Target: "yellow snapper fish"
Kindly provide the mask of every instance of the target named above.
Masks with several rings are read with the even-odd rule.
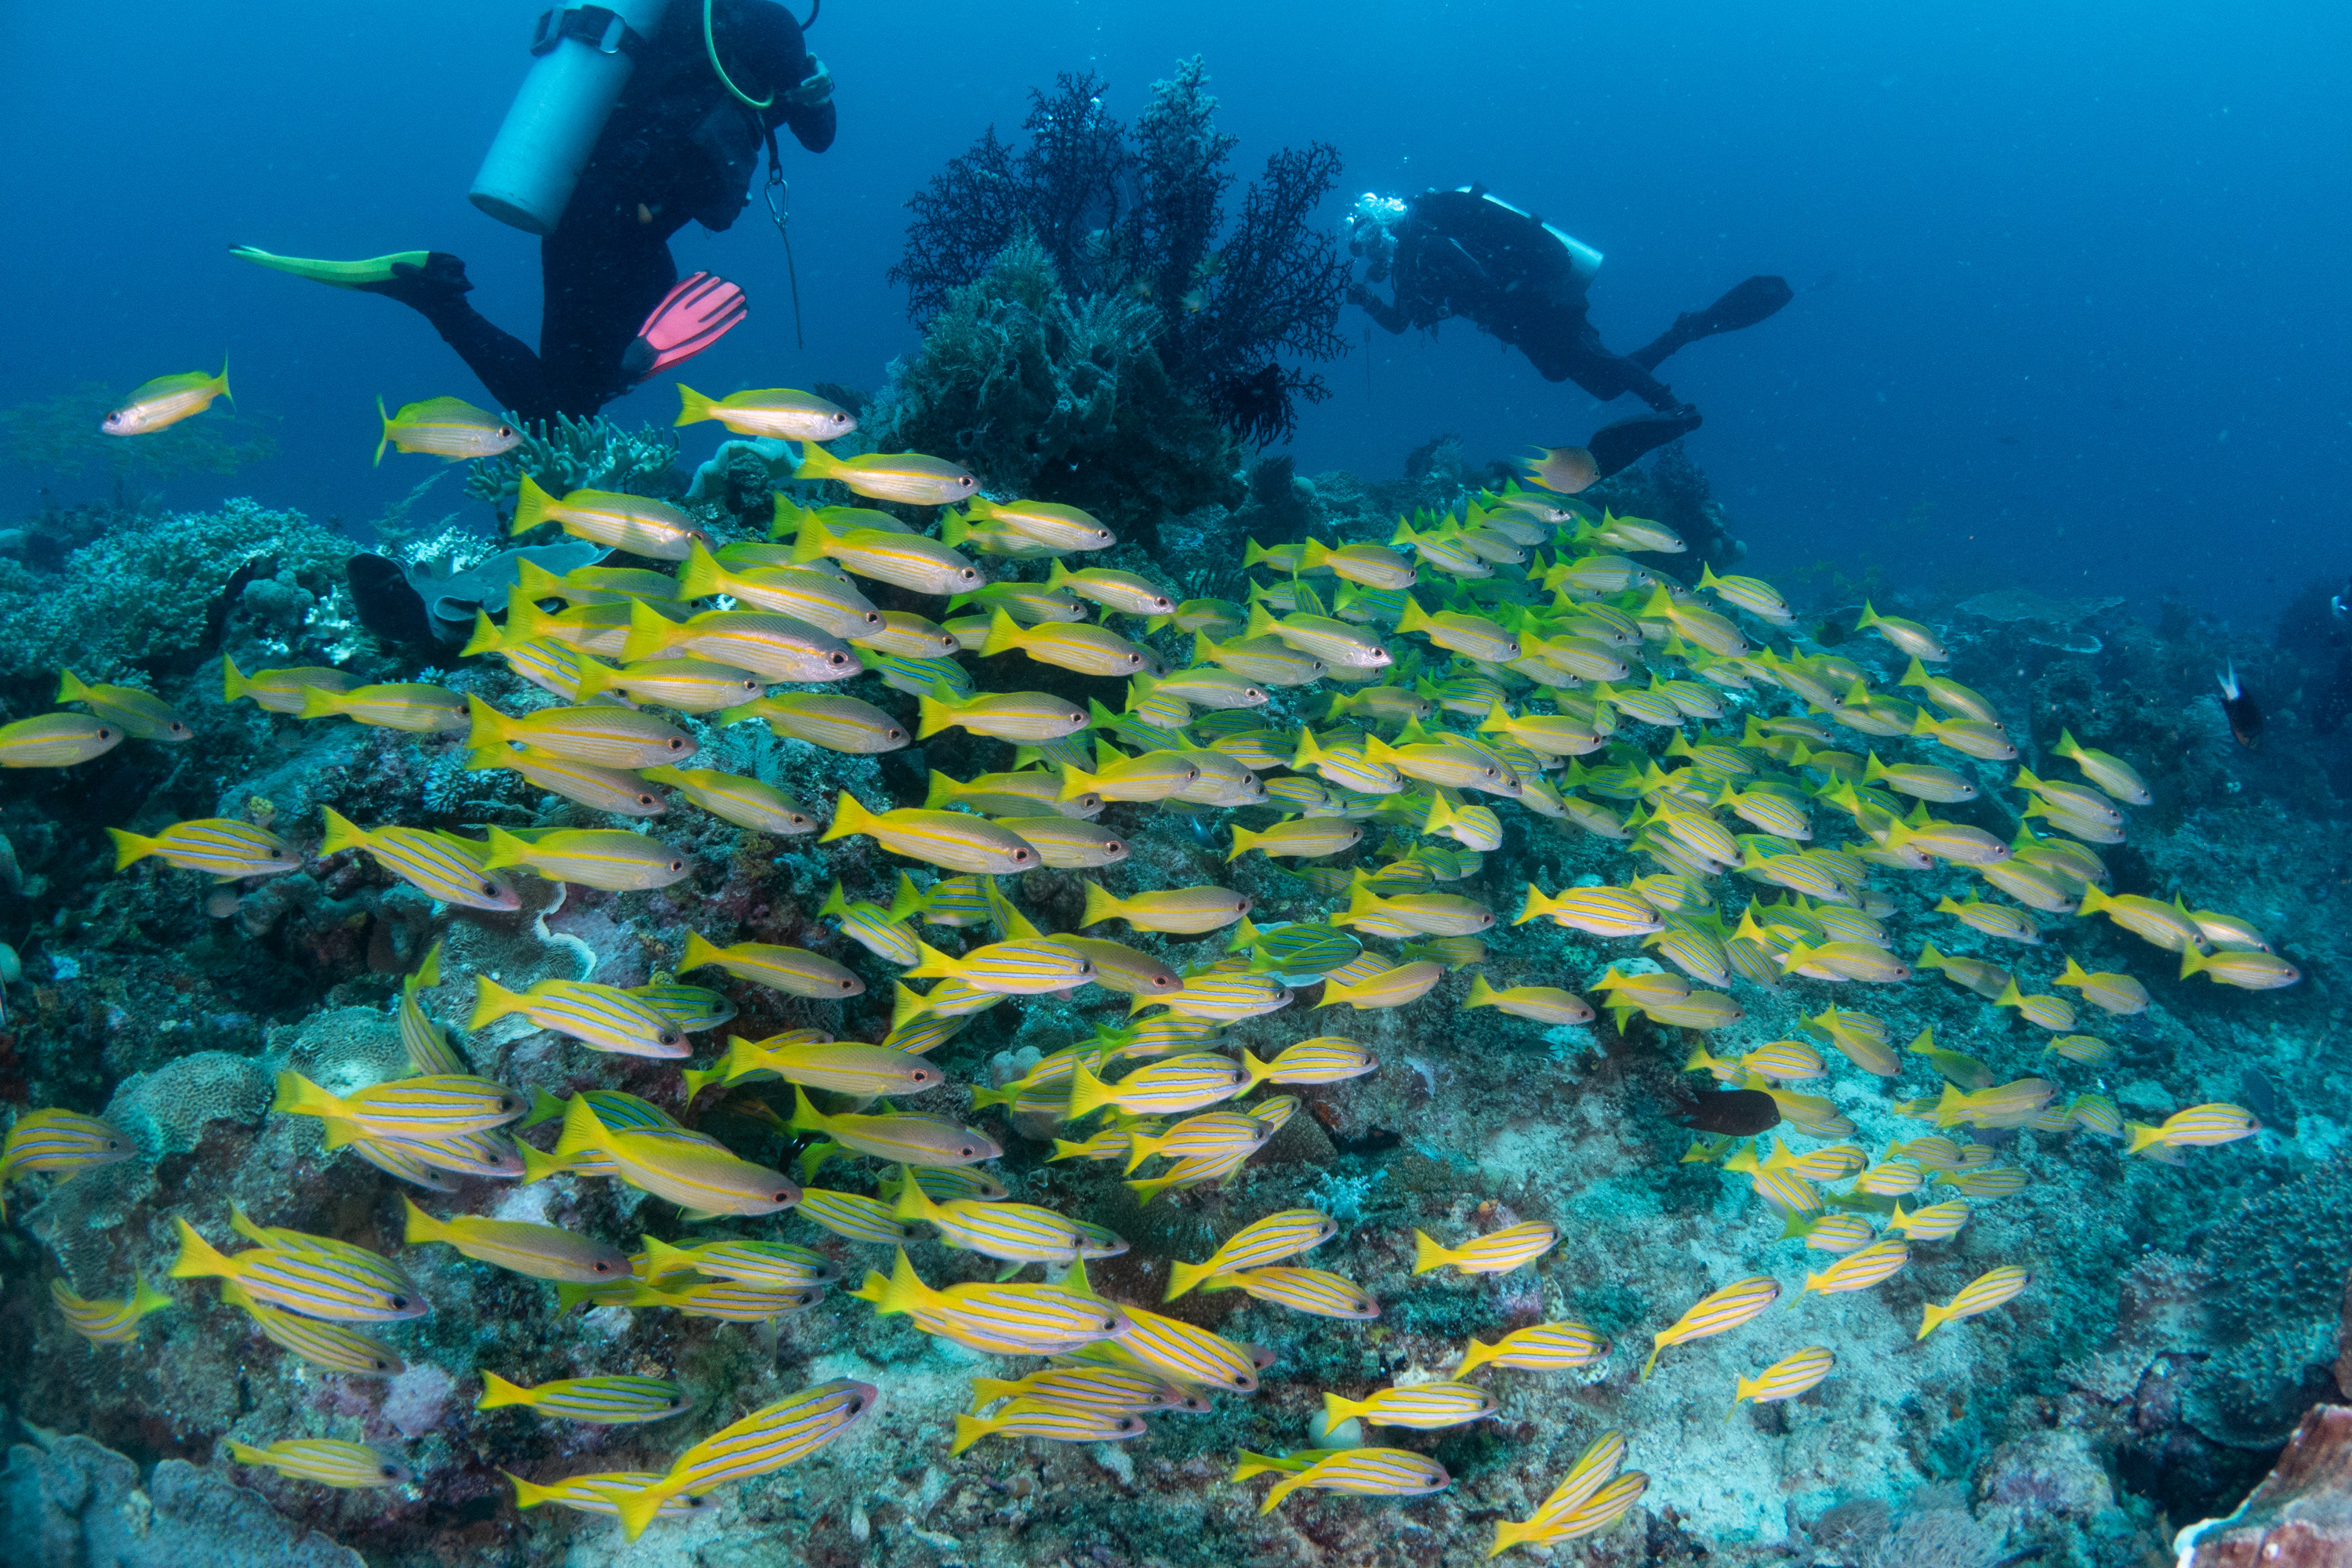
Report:
[[[969,500],[977,494],[977,479],[966,469],[942,459],[914,452],[865,454],[844,459],[804,441],[801,450],[801,462],[796,478],[802,481],[837,479],[860,496],[916,505],[946,505]]]
[[[231,1439],[226,1444],[231,1458],[242,1465],[272,1468],[288,1479],[306,1480],[338,1489],[354,1489],[404,1486],[412,1479],[410,1470],[374,1449],[360,1443],[324,1439],[289,1439],[258,1447]]]
[[[1649,1478],[1641,1471],[1617,1473],[1626,1448],[1622,1432],[1605,1433],[1586,1448],[1563,1479],[1526,1521],[1497,1522],[1496,1537],[1486,1554],[1490,1559],[1516,1545],[1554,1545],[1608,1529],[1645,1493]]]
[[[551,1226],[462,1215],[451,1220],[437,1220],[404,1198],[405,1219],[404,1241],[410,1246],[431,1242],[446,1243],[466,1256],[524,1276],[578,1283],[593,1284],[630,1277],[630,1260],[617,1247]]]
[[[452,396],[438,397],[404,405],[395,415],[385,415],[383,397],[376,400],[383,430],[373,460],[379,467],[387,446],[404,454],[421,453],[457,462],[493,458],[510,450],[520,443],[520,435],[501,417]]]
[[[139,1324],[149,1314],[175,1305],[173,1300],[140,1279],[135,1281],[133,1293],[128,1300],[88,1300],[75,1294],[61,1279],[51,1279],[50,1291],[54,1303],[74,1331],[95,1342],[122,1344],[137,1340]]]
[[[1372,1447],[1338,1449],[1297,1473],[1286,1475],[1270,1489],[1258,1512],[1268,1513],[1294,1491],[1306,1489],[1328,1489],[1369,1496],[1412,1497],[1440,1491],[1451,1484],[1450,1475],[1438,1461],[1411,1450]]]
[[[1923,1339],[1945,1323],[1995,1310],[2021,1294],[2032,1282],[2032,1275],[2025,1269],[2011,1265],[1992,1269],[1968,1285],[1948,1304],[1925,1303],[1923,1323],[1916,1339]]]
[[[303,858],[281,838],[266,829],[228,817],[180,822],[150,837],[113,827],[107,830],[115,844],[117,871],[152,856],[180,868],[206,873],[225,881],[300,869]]]
[[[1769,1276],[1752,1276],[1732,1282],[1697,1301],[1673,1324],[1654,1335],[1654,1349],[1640,1375],[1645,1380],[1665,1347],[1726,1332],[1747,1323],[1769,1309],[1779,1298],[1780,1287]]]
[[[444,688],[425,683],[385,683],[337,690],[320,684],[305,685],[297,716],[307,721],[341,716],[365,725],[423,733],[459,731],[470,728],[466,699]]]
[[[1415,1229],[1415,1261],[1412,1272],[1415,1276],[1449,1267],[1465,1275],[1510,1272],[1531,1263],[1558,1245],[1559,1228],[1549,1222],[1531,1221],[1476,1237],[1456,1247],[1445,1247],[1422,1231]]]
[[[216,396],[233,396],[228,384],[226,361],[216,376],[194,372],[155,378],[136,388],[121,406],[107,415],[100,424],[102,434],[131,437],[158,431],[206,410]]]
[[[647,559],[684,561],[696,542],[709,547],[709,540],[689,513],[663,501],[639,496],[583,489],[570,491],[559,500],[541,488],[528,472],[520,477],[510,535],[519,535],[547,522],[556,522],[566,533]]]
[[[2262,1131],[2260,1121],[2244,1107],[2218,1102],[2195,1106],[2178,1111],[2155,1127],[2132,1121],[2123,1124],[2127,1136],[2126,1155],[2189,1147],[2212,1146],[2241,1140]]]
[[[648,837],[618,829],[563,829],[541,833],[527,840],[494,826],[488,828],[487,850],[481,862],[485,871],[520,866],[551,880],[579,883],[608,891],[643,890],[666,887],[691,874],[693,863],[681,853]]]
[[[56,701],[86,703],[99,719],[114,723],[129,737],[174,743],[194,739],[194,731],[166,702],[151,691],[131,686],[85,683],[70,668],[61,671]]]
[[[0,727],[0,768],[68,767],[109,752],[121,742],[126,733],[121,726],[95,716],[77,713],[41,714]]]
[[[678,426],[714,420],[736,434],[756,437],[806,442],[823,442],[853,434],[858,423],[847,411],[814,394],[786,388],[740,391],[715,400],[679,383],[677,389],[682,407],[674,424]]]
[[[297,667],[257,670],[247,677],[229,658],[223,657],[224,700],[229,702],[248,698],[267,710],[292,714],[300,711],[305,688],[315,686],[337,692],[347,692],[359,684],[356,679],[341,671],[323,667]]]
[[[715,1486],[772,1472],[797,1462],[842,1435],[877,1406],[879,1392],[874,1385],[845,1379],[815,1385],[751,1414],[680,1453],[662,1478],[639,1490],[617,1494],[614,1500],[625,1538],[634,1542],[673,1499],[700,1495]]]
[[[1737,1377],[1734,1401],[1725,1418],[1729,1421],[1741,1402],[1773,1403],[1800,1397],[1820,1384],[1834,1368],[1834,1353],[1825,1346],[1811,1346],[1799,1351],[1772,1364],[1754,1378]]]

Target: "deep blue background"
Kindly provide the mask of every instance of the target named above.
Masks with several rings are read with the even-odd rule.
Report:
[[[842,136],[825,158],[788,153],[809,348],[793,351],[781,247],[756,206],[731,234],[680,236],[679,258],[745,283],[754,319],[691,369],[707,391],[831,380],[871,387],[914,339],[881,273],[898,252],[907,195],[989,122],[1013,129],[1029,87],[1064,68],[1100,70],[1124,120],[1178,57],[1203,52],[1245,173],[1280,143],[1328,139],[1348,155],[1347,194],[1481,180],[1606,251],[1593,316],[1612,342],[1629,348],[1752,270],[1787,275],[1798,300],[1763,329],[1687,350],[1666,374],[1709,417],[1691,444],[1766,574],[1829,557],[1926,589],[2025,582],[2054,593],[2180,591],[2232,617],[2263,616],[2308,578],[2352,571],[2344,262],[2352,121],[2341,84],[2352,16],[2341,5],[1989,4],[1919,7],[1473,4],[915,5],[831,0],[811,39],[838,77]],[[248,0],[235,5],[10,5],[0,26],[0,203],[14,237],[1,255],[0,404],[232,361],[242,409],[281,419],[282,456],[228,482],[179,481],[175,505],[228,492],[361,521],[429,472],[421,458],[370,468],[374,400],[480,392],[424,325],[397,307],[236,264],[229,244],[331,257],[437,246],[467,258],[486,313],[536,338],[536,243],[475,213],[463,194],[524,65],[530,0],[346,7]],[[1467,329],[1372,343],[1352,310],[1342,326],[1360,352],[1328,370],[1338,392],[1301,429],[1298,466],[1393,475],[1407,447],[1450,429],[1479,455],[1580,438],[1606,416]],[[105,488],[0,466],[0,520]],[[608,410],[624,420],[673,416],[667,380]],[[688,433],[690,456],[719,438],[709,425]]]

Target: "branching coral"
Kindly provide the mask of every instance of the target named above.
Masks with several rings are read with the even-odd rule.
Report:
[[[1153,307],[1129,293],[1070,297],[1059,283],[1048,251],[1026,233],[1005,248],[984,278],[957,291],[929,327],[919,355],[897,367],[871,422],[881,443],[944,456],[971,468],[990,489],[1083,506],[1129,531],[1149,533],[1163,513],[1238,500],[1234,454],[1208,405],[1178,391],[1152,343]]]
[[[332,593],[353,546],[298,513],[270,510],[243,499],[227,501],[216,511],[147,519],[100,538],[66,558],[63,579],[0,564],[0,613],[12,629],[6,672],[50,671],[68,663],[87,678],[100,679],[134,665],[151,671],[184,666],[201,653],[213,626],[214,603],[238,571],[255,563],[275,563],[254,579],[279,584],[256,603],[297,604],[293,590],[310,595],[314,605]]]
[[[1024,230],[1050,261],[1055,281],[1076,307],[1119,293],[1147,304],[1158,364],[1187,397],[1203,403],[1234,436],[1263,447],[1294,432],[1297,403],[1328,395],[1320,377],[1278,358],[1286,353],[1320,360],[1348,352],[1334,328],[1348,277],[1335,238],[1307,222],[1339,174],[1339,154],[1325,143],[1275,153],[1220,247],[1234,138],[1215,131],[1203,67],[1196,58],[1162,83],[1129,133],[1102,110],[1103,84],[1093,74],[1060,76],[1052,92],[1033,91],[1026,147],[1017,153],[990,130],[913,198],[907,249],[888,278],[908,289],[911,319],[934,324]]]

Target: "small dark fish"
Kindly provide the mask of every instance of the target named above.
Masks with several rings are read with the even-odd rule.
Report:
[[[2252,751],[2258,745],[2264,725],[2264,714],[2251,694],[2246,692],[2235,672],[2233,660],[2217,679],[2221,693],[2221,703],[2232,736],[2242,747]]]
[[[1737,1137],[1753,1136],[1770,1130],[1782,1121],[1779,1106],[1771,1095],[1758,1089],[1732,1089],[1680,1097],[1671,1119],[1695,1131]]]

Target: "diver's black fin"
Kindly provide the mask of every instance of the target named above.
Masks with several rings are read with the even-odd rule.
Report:
[[[1742,281],[1702,311],[1684,313],[1667,331],[1647,345],[1626,357],[1646,370],[1654,371],[1659,363],[1684,346],[1706,337],[1753,326],[1775,314],[1793,299],[1793,291],[1783,278],[1759,275]]]
[[[1594,432],[1586,444],[1593,458],[1599,479],[1605,479],[1631,466],[1645,455],[1699,427],[1703,420],[1696,408],[1686,405],[1677,409],[1662,412],[1648,412],[1612,423]]]

